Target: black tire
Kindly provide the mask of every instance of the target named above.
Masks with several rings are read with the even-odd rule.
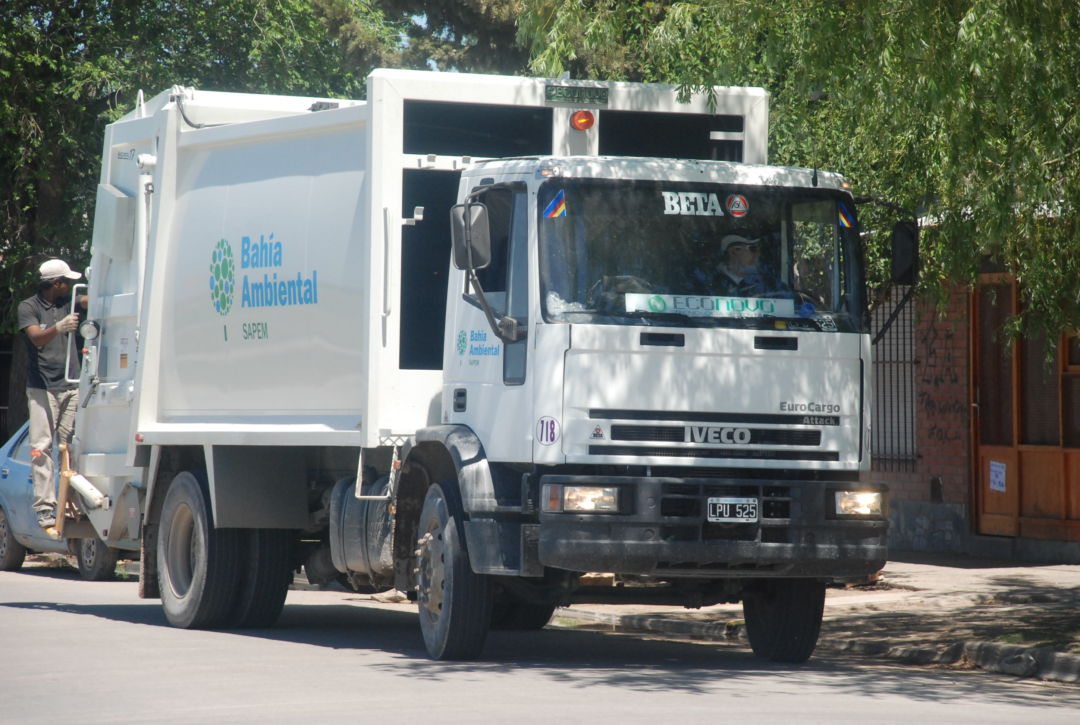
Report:
[[[547,604],[527,602],[507,592],[501,592],[495,599],[493,606],[491,628],[498,630],[540,631],[549,622],[557,606],[556,604]]]
[[[254,529],[241,531],[241,569],[236,598],[230,615],[225,623],[226,628],[260,628],[273,626],[282,611],[292,577],[291,564],[292,535],[290,531],[273,529]]]
[[[102,539],[95,537],[77,540],[75,548],[79,572],[83,579],[90,581],[107,581],[115,578],[115,571],[120,552],[113,548],[108,547]]]
[[[21,568],[26,556],[26,549],[15,538],[10,528],[5,512],[0,508],[0,571],[15,571]]]
[[[173,479],[166,493],[162,508],[156,554],[159,586],[163,609],[170,624],[182,628],[213,628],[222,625],[230,615],[236,598],[239,563],[240,531],[233,529],[214,529],[209,512],[209,498],[205,475],[182,472]]]
[[[421,630],[427,650],[431,657],[438,660],[472,659],[478,656],[482,650],[491,621],[493,590],[490,578],[472,572],[462,530],[463,510],[454,484],[432,484],[428,490],[419,519],[417,561],[417,597]]]
[[[745,594],[743,604],[747,635],[755,655],[775,662],[802,663],[809,659],[817,644],[823,613],[825,586],[818,581],[806,579],[778,579],[762,581]]]

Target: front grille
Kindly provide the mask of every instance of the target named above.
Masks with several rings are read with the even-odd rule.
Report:
[[[686,430],[695,426],[682,427],[638,425],[623,425],[617,424],[611,426],[611,439],[621,441],[688,442],[692,442],[693,433]],[[821,442],[821,430],[760,429],[745,429],[749,439],[742,442],[743,444],[768,445],[819,446]]]
[[[819,414],[774,414],[752,413],[675,411],[609,409],[594,408],[588,411],[589,418],[600,420],[631,420],[672,421],[690,423],[731,424],[757,424],[839,426],[841,422],[839,415]]]
[[[590,445],[588,451],[590,455],[681,458],[734,459],[778,460],[839,461],[839,453],[835,451],[820,451],[732,448],[708,448],[662,447],[618,445]]]
[[[685,431],[683,427],[657,426],[613,425],[611,429],[611,439],[625,441],[642,441],[685,442]]]

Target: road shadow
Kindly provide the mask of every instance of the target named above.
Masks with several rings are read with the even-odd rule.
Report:
[[[1080,688],[1047,690],[1001,687],[1000,677],[981,673],[895,667],[824,649],[821,654],[802,666],[781,665],[756,659],[744,644],[666,640],[647,636],[546,628],[537,632],[491,632],[481,661],[435,662],[426,656],[415,612],[384,609],[339,600],[329,604],[287,604],[277,626],[265,629],[176,632],[176,637],[192,637],[192,645],[210,652],[228,652],[232,666],[244,667],[243,658],[256,651],[236,646],[238,638],[253,638],[283,646],[257,649],[259,657],[280,657],[284,661],[298,654],[296,647],[316,647],[334,651],[342,667],[370,668],[419,681],[444,681],[451,673],[489,677],[497,688],[500,677],[523,673],[576,690],[605,685],[644,693],[708,694],[717,692],[717,678],[723,678],[725,696],[757,697],[763,676],[774,691],[798,693],[799,683],[809,681],[844,693],[866,697],[891,696],[936,703],[987,702],[1049,708],[1080,707]],[[130,604],[67,604],[51,602],[0,603],[2,608],[40,609],[170,630],[156,600]],[[392,655],[391,659],[370,657],[372,651]],[[520,687],[520,679],[507,678],[507,686]],[[139,635],[132,634],[131,642],[141,641]]]

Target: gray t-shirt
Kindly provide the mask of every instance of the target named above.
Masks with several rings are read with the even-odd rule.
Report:
[[[46,330],[69,314],[69,297],[50,304],[38,294],[20,302],[18,309],[18,326],[23,331],[28,357],[27,388],[54,390],[67,390],[77,387],[77,383],[69,383],[65,378],[69,375],[73,378],[78,378],[80,366],[77,342],[69,347],[69,337],[75,333],[59,334],[41,348],[37,348],[25,333],[27,327],[35,324]]]

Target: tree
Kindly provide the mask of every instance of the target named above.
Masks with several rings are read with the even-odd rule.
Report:
[[[1080,328],[1080,123],[1080,91],[1074,82],[1080,72],[1080,5],[1070,0],[1050,0],[1036,4],[1007,0],[936,1],[932,0],[777,0],[755,4],[744,0],[703,0],[696,2],[612,2],[605,0],[524,0],[519,37],[532,48],[534,71],[555,76],[567,68],[580,77],[619,78],[679,83],[689,93],[714,85],[761,85],[771,92],[771,155],[774,163],[834,168],[846,174],[858,190],[886,197],[918,211],[925,221],[921,243],[925,286],[942,294],[947,282],[973,283],[981,269],[1002,269],[1017,275],[1026,299],[1017,326],[1051,335]],[[880,275],[884,253],[880,239],[873,249]]]
[[[155,93],[175,84],[243,91],[362,97],[366,73],[375,63],[397,61],[398,30],[361,0],[234,0],[224,3],[130,0],[86,2],[37,2],[30,0],[9,0],[0,7],[0,81],[5,89],[0,99],[0,251],[4,261],[0,275],[0,331],[14,331],[14,305],[32,290],[34,270],[42,260],[59,255],[77,267],[87,261],[103,126],[134,105],[139,88]]]
[[[407,67],[510,74],[523,72],[527,68],[528,52],[516,42],[516,20],[521,7],[519,0],[382,0],[378,4],[388,16],[397,18],[404,25],[407,41],[402,56],[402,64]]]
[[[363,0],[231,0],[227,2],[182,2],[178,0],[68,0],[64,2],[5,0],[0,6],[0,197],[0,333],[15,333],[17,303],[33,292],[37,265],[52,256],[62,257],[78,269],[87,263],[104,125],[134,106],[140,88],[152,94],[176,84],[215,89],[363,98],[365,76],[373,65],[398,62],[400,29]],[[18,426],[25,415],[22,366],[17,363],[9,380],[10,430]],[[22,345],[16,340],[16,363],[22,362]]]

